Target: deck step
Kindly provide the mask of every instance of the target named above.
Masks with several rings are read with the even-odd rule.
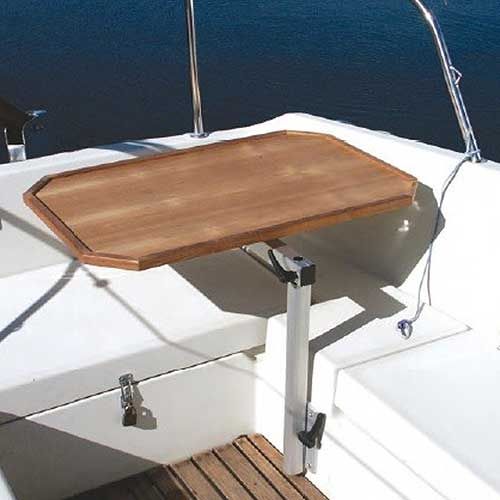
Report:
[[[262,435],[241,436],[232,443],[199,455],[178,464],[158,467],[148,471],[76,496],[72,500],[214,500],[222,499],[233,500],[281,500],[327,500],[326,496],[322,493],[304,476],[286,476],[282,471],[282,454]]]

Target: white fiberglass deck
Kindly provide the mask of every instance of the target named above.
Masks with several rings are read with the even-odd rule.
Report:
[[[200,141],[187,135],[126,143],[0,166],[0,240],[0,357],[3,369],[0,381],[0,411],[4,422],[32,413],[29,439],[19,447],[25,419],[1,425],[0,468],[9,471],[9,460],[36,464],[39,455],[50,452],[36,440],[36,424],[69,435],[84,436],[86,441],[148,458],[159,456],[156,433],[170,425],[171,401],[165,401],[157,431],[138,431],[128,445],[120,427],[108,432],[100,420],[94,427],[81,422],[79,404],[65,405],[72,400],[115,388],[117,375],[132,370],[138,379],[234,353],[267,345],[255,362],[245,359],[236,362],[255,378],[255,429],[245,428],[241,432],[263,432],[279,446],[282,403],[279,375],[283,359],[284,317],[284,290],[273,276],[236,251],[138,275],[75,265],[62,247],[22,202],[21,194],[43,175],[162,151],[285,129],[330,133],[414,175],[421,181],[414,204],[406,210],[289,238],[289,244],[316,263],[319,275],[313,293],[311,350],[314,354],[313,404],[328,414],[327,431],[320,457],[320,473],[312,479],[337,500],[356,500],[360,498],[420,500],[500,498],[500,480],[495,463],[500,435],[496,425],[500,403],[495,396],[500,322],[496,287],[500,279],[498,261],[500,210],[500,167],[496,164],[464,165],[448,195],[433,260],[434,309],[426,308],[410,342],[403,341],[394,329],[398,319],[413,315],[417,285],[442,183],[462,155],[385,134],[306,115],[288,115],[244,129],[217,132]],[[120,410],[117,391],[89,399],[84,415],[94,415],[92,404],[100,404],[119,422]],[[224,380],[225,375],[208,367],[185,372],[188,380],[196,380],[202,391],[208,391],[204,380]],[[50,470],[45,470],[27,486],[49,492]],[[80,462],[78,471],[80,478],[96,473],[90,463]],[[58,467],[70,466],[62,449],[58,449]],[[461,473],[461,482],[442,472],[447,468]],[[184,414],[181,428],[198,425]],[[153,381],[145,383],[144,395],[154,385]],[[155,386],[155,398],[165,393]],[[228,396],[220,394],[221,407]],[[338,344],[331,342],[348,333]],[[44,409],[63,405],[48,413]]]
[[[11,298],[0,302],[0,313],[3,323],[0,336],[0,364],[4,371],[0,385],[1,410],[0,422],[47,409],[116,387],[120,375],[132,371],[136,381],[264,345],[267,319],[258,315],[224,311],[170,266],[138,273],[82,266],[72,261],[0,279],[0,295]],[[245,257],[229,253],[225,257],[226,266],[231,265],[256,288],[262,288],[264,295],[277,288],[275,282],[254,262]],[[221,267],[215,258],[206,262],[207,266]],[[234,302],[245,298],[235,290]],[[256,306],[252,312],[263,314]]]
[[[498,466],[500,454],[500,433],[497,426],[500,416],[500,396],[497,389],[500,376],[500,352],[476,332],[472,331],[390,356],[384,357],[346,369],[339,376],[336,403],[350,418],[414,470],[429,481],[445,498],[460,500],[475,498],[483,500],[496,499],[500,497],[500,476]]]

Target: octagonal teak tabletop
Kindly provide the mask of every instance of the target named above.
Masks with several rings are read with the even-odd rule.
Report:
[[[415,178],[332,136],[316,133],[282,131],[180,150],[158,155],[81,169],[44,177],[24,194],[24,201],[69,248],[74,255],[84,263],[128,269],[141,270],[178,261],[319,228],[355,218],[377,214],[408,206],[413,200],[417,182]]]

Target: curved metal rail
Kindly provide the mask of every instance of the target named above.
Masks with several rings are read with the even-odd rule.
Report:
[[[452,63],[448,48],[443,33],[436,17],[430,9],[426,6],[422,0],[410,0],[416,7],[426,22],[432,34],[448,90],[451,99],[466,148],[466,153],[475,163],[482,160],[481,154],[467,111],[459,85],[462,75]],[[194,136],[201,137],[206,136],[203,125],[201,96],[198,72],[195,22],[194,15],[194,0],[185,0],[188,37],[188,45],[190,57],[190,72],[193,108]]]
[[[198,137],[204,137],[207,135],[204,130],[202,111],[202,106],[199,79],[197,57],[196,29],[195,25],[194,8],[194,0],[185,0],[186,10],[186,23],[189,55],[190,67],[190,75],[192,96],[193,116],[193,136]]]

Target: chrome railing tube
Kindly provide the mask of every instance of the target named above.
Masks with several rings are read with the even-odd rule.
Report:
[[[197,55],[196,31],[194,11],[194,0],[185,0],[186,10],[186,20],[188,44],[191,86],[193,113],[193,136],[198,137],[204,137],[207,135],[204,130],[202,111],[202,105],[199,78]]]
[[[411,0],[424,18],[432,34],[448,90],[465,144],[466,152],[475,163],[482,160],[481,154],[464,101],[460,88],[461,73],[454,67],[439,22],[431,10],[426,6],[422,0]],[[190,71],[193,109],[194,136],[203,137],[207,135],[204,131],[202,113],[201,95],[199,82],[197,58],[196,33],[194,13],[194,0],[185,0],[189,55],[190,59]]]
[[[423,16],[431,31],[440,61],[448,90],[457,118],[459,125],[466,147],[466,152],[474,162],[480,162],[482,159],[481,154],[466,108],[461,91],[459,86],[462,75],[453,65],[451,59],[442,30],[437,19],[431,10],[420,0],[411,0]]]

